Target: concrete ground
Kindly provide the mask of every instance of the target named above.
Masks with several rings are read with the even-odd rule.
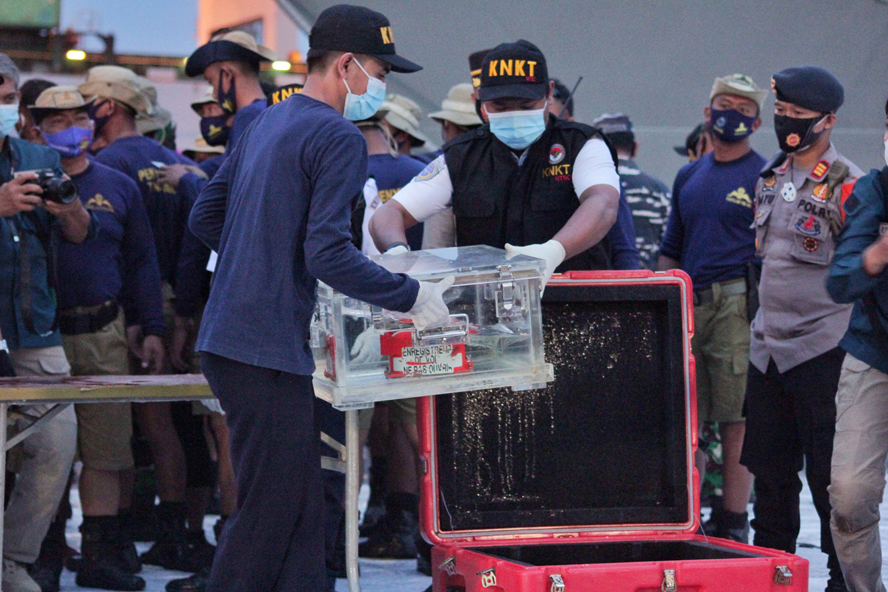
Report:
[[[431,582],[431,578],[422,575],[415,571],[415,561],[361,560],[361,589],[366,592],[424,592]],[[828,576],[826,557],[819,549],[819,523],[807,484],[802,493],[802,527],[798,542],[798,554],[810,561],[809,591],[813,592],[824,590]],[[167,581],[187,575],[147,565],[141,575],[147,582],[147,592],[163,592]],[[78,529],[81,518],[78,495],[75,489],[71,497],[75,517],[68,523],[67,535],[69,544],[75,548],[79,548],[80,536]],[[66,570],[62,577],[62,591],[88,590],[75,586],[74,575]],[[880,524],[883,546],[883,554],[885,554],[888,538],[888,519]],[[213,516],[207,518],[205,526],[209,540],[213,541],[212,525],[217,517]],[[346,592],[348,588],[346,580],[338,580],[336,592]],[[367,490],[366,485],[362,492],[362,501],[366,504]],[[140,553],[148,549],[148,544],[139,543]],[[884,502],[881,509],[883,515],[888,514],[888,506]],[[888,580],[888,569],[883,565],[883,579]]]

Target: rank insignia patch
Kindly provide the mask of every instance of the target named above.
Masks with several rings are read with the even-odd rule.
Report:
[[[828,172],[830,167],[830,163],[825,160],[821,160],[811,171],[811,176],[814,180],[819,181],[823,180]]]

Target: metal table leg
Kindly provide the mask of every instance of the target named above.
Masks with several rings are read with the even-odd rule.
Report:
[[[0,496],[5,495],[6,464],[7,417],[8,405],[4,403],[0,403]],[[0,507],[0,559],[2,559],[3,551],[4,519],[5,512]],[[2,592],[2,581],[0,581],[0,592]]]
[[[349,410],[345,412],[346,418],[346,507],[345,511],[346,533],[346,570],[348,581],[349,592],[361,592],[358,569],[358,522],[359,518],[358,505],[358,499],[360,487],[360,468],[361,452],[359,444],[358,410]]]

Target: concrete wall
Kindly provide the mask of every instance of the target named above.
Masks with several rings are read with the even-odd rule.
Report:
[[[769,87],[771,74],[791,65],[818,64],[832,71],[845,86],[846,98],[834,137],[837,147],[865,170],[881,162],[885,99],[888,94],[888,6],[871,0],[559,0],[538,1],[491,0],[481,3],[456,0],[434,3],[409,0],[365,0],[360,2],[387,15],[392,23],[398,52],[426,67],[417,74],[391,76],[389,86],[416,99],[426,112],[438,108],[450,85],[469,80],[467,57],[472,51],[523,38],[535,42],[547,56],[550,75],[559,77],[571,88],[580,74],[585,78],[576,95],[578,119],[588,121],[603,112],[623,111],[633,119],[640,144],[639,164],[670,183],[683,160],[672,151],[701,118],[714,77],[739,71],[751,75],[761,87]],[[772,126],[772,98],[765,105],[763,128],[752,137],[755,148],[768,157],[778,149]],[[288,0],[310,20],[339,0]],[[434,138],[440,137],[434,123],[427,122],[425,130]]]

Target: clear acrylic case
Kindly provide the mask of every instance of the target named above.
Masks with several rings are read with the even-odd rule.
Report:
[[[392,272],[405,273],[418,280],[438,281],[450,275],[456,276],[455,284],[443,295],[451,314],[450,323],[443,327],[418,332],[405,314],[385,310],[349,297],[321,283],[318,292],[318,303],[311,330],[311,343],[317,364],[314,380],[316,394],[341,409],[367,407],[379,401],[501,387],[523,390],[542,387],[553,379],[552,366],[545,362],[541,327],[540,284],[545,265],[544,261],[525,256],[507,257],[505,251],[484,246],[475,246],[412,252],[400,255],[376,255],[373,260]]]

